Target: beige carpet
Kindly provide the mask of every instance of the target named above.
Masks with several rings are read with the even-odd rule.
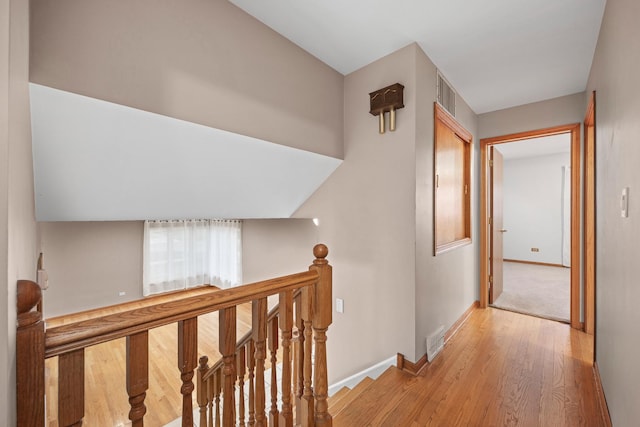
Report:
[[[511,262],[504,262],[503,292],[493,306],[509,310],[541,317],[568,322],[570,318],[570,268],[545,266]]]

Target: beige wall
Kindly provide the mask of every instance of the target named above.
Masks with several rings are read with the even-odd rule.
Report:
[[[478,246],[477,207],[479,182],[476,178],[478,141],[477,134],[477,117],[459,95],[456,101],[456,120],[472,133],[474,148],[472,156],[472,214],[472,244],[434,257],[433,252],[433,185],[434,111],[436,67],[422,51],[418,48],[417,59],[417,84],[418,92],[416,129],[416,156],[415,160],[416,176],[416,236],[415,333],[415,355],[407,355],[415,361],[426,353],[426,337],[432,333],[442,324],[446,331],[478,298]]]
[[[0,0],[0,172],[0,226],[0,306],[4,314],[0,318],[0,344],[3,349],[0,353],[0,383],[3,389],[0,401],[0,424],[10,426],[15,424],[15,347],[16,309],[16,283],[18,279],[34,279],[36,264],[36,228],[34,212],[33,172],[31,157],[29,101],[28,96],[28,75],[29,17],[28,2],[17,0]]]
[[[15,384],[10,383],[11,369],[10,361],[15,350],[15,345],[9,341],[9,335],[10,329],[15,327],[15,320],[9,319],[9,296],[10,292],[8,270],[8,176],[7,172],[9,165],[9,139],[8,135],[9,115],[9,62],[10,40],[10,0],[0,0],[0,170],[4,172],[0,174],[0,312],[5,313],[0,316],[0,348],[4,349],[0,351],[0,383],[2,388],[0,392],[0,424],[11,425],[10,421],[15,415],[14,403],[10,400]]]
[[[342,75],[225,0],[193,0],[160,3],[152,0],[129,2],[107,2],[100,0],[33,0],[32,7],[31,81],[37,83],[217,128],[335,157],[342,158],[342,122],[343,118]]]
[[[250,283],[274,277],[282,276],[307,270],[314,258],[312,250],[318,239],[318,230],[310,219],[267,219],[263,220],[243,220],[243,283]]]
[[[44,258],[44,266],[49,275],[49,287],[44,293],[46,318],[142,298],[143,244],[143,221],[121,221],[116,222],[52,222],[40,223],[40,243]],[[244,220],[243,225],[243,282],[248,283],[306,270],[313,260],[312,249],[318,238],[317,229],[310,219],[279,219],[275,220]],[[119,292],[126,292],[125,296],[119,296]]]
[[[640,29],[636,20],[640,14],[640,2],[633,0],[609,0],[607,4],[589,80],[587,92],[597,91],[596,120],[596,191],[597,197],[596,276],[596,357],[613,425],[618,426],[637,425],[640,415],[638,400],[640,345],[637,328],[640,321],[638,306],[640,299],[638,248],[640,240],[640,170],[637,165],[640,158],[640,82],[638,78],[640,74]],[[624,187],[629,187],[630,195],[629,218],[621,218],[619,206],[620,194]]]
[[[333,324],[329,330],[328,355],[330,383],[346,377],[400,352],[406,355],[414,355],[415,227],[415,175],[416,65],[417,45],[410,45],[345,77],[345,155],[344,162],[316,193],[299,209],[298,216],[319,218],[319,239],[329,247],[329,260],[334,268],[334,296],[344,299],[344,314],[334,312]],[[368,93],[396,82],[404,84],[404,108],[397,111],[397,131],[379,135],[377,117],[370,115]]]
[[[539,102],[483,114],[478,116],[478,132],[480,138],[486,138],[558,126],[583,122],[585,111],[585,97],[584,92]]]
[[[44,293],[44,309],[46,318],[142,298],[143,221],[124,221],[122,222],[62,222],[40,223],[40,243],[44,261],[44,266],[49,275],[49,287]],[[119,292],[125,292],[125,296],[119,296]]]

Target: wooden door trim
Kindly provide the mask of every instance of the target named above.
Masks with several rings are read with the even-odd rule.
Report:
[[[595,202],[595,161],[595,138],[596,92],[592,91],[584,121],[584,191],[583,200],[584,204],[583,249],[584,315],[585,332],[594,335],[596,310],[595,303],[596,269],[595,234],[595,217],[596,213]],[[591,150],[591,159],[587,156]],[[593,140],[589,142],[590,134]]]
[[[571,124],[530,131],[516,133],[490,138],[480,139],[481,184],[480,191],[480,307],[485,309],[488,305],[489,253],[489,226],[488,222],[489,192],[488,147],[499,144],[540,137],[567,133],[571,134],[571,166],[572,170],[571,183],[571,274],[570,322],[572,327],[578,329],[583,328],[580,319],[580,273],[581,269],[580,260],[580,133],[581,123]]]

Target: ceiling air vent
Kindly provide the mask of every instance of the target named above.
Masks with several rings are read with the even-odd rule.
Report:
[[[437,102],[446,110],[453,116],[455,117],[456,93],[450,85],[438,71],[437,76]]]

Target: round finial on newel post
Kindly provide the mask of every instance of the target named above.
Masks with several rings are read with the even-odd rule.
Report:
[[[17,285],[17,310],[18,314],[23,314],[28,312],[39,303],[42,297],[41,287],[35,282],[28,280],[18,280]]]
[[[318,265],[319,264],[327,264],[329,260],[325,260],[328,254],[328,249],[326,245],[322,244],[318,244],[314,246],[313,251],[315,257],[314,264]]]

